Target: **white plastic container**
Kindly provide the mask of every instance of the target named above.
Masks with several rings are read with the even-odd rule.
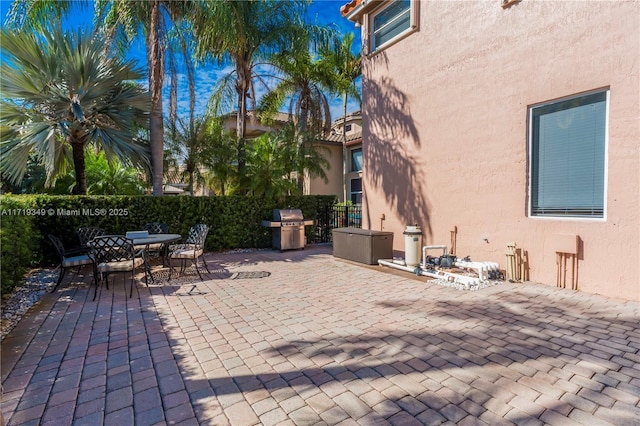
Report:
[[[416,224],[414,225],[408,225],[403,233],[405,240],[405,264],[410,267],[416,266],[420,263],[421,259],[422,237],[422,232],[420,227]]]

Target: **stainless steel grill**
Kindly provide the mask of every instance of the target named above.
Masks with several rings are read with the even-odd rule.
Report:
[[[300,209],[275,209],[273,212],[273,221],[262,221],[263,226],[272,228],[272,247],[281,251],[295,249],[304,249],[305,242],[304,227],[313,224],[313,220],[305,220]]]

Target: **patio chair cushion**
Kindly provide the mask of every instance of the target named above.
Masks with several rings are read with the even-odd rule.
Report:
[[[130,271],[140,266],[144,263],[144,259],[141,257],[137,257],[132,260],[130,259],[121,261],[117,261],[104,263],[100,263],[98,266],[98,271],[102,273],[117,272],[123,272]]]
[[[66,268],[70,267],[74,267],[88,265],[93,263],[88,255],[77,255],[79,256],[65,257],[62,262],[62,267]]]
[[[169,246],[169,251],[172,252],[179,250],[193,250],[198,248],[197,244],[183,243],[181,244],[173,244]]]
[[[198,248],[192,247],[190,248],[179,248],[172,252],[171,253],[170,258],[183,259],[194,259],[201,256],[203,253],[203,248]]]
[[[164,243],[153,243],[155,244],[143,245],[135,245],[134,248],[135,251],[145,250],[152,251],[159,251],[163,249]]]

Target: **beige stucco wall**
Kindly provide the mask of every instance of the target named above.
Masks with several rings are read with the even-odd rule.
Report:
[[[342,157],[342,145],[324,144],[319,147],[319,151],[329,163],[329,168],[325,170],[328,180],[326,183],[321,177],[310,178],[307,176],[305,184],[306,193],[317,195],[336,195],[341,202],[343,197]]]
[[[365,226],[394,231],[394,249],[404,250],[402,231],[409,222],[422,225],[426,244],[450,244],[452,227],[457,226],[457,254],[477,260],[497,261],[504,270],[506,243],[513,241],[528,253],[530,280],[556,286],[557,273],[556,250],[564,236],[579,236],[582,241],[577,280],[580,291],[640,301],[640,104],[639,100],[640,2],[549,1],[524,0],[505,10],[498,1],[420,1],[419,31],[365,60],[363,75],[363,134],[365,201]],[[528,106],[608,86],[610,90],[605,220],[528,218]]]

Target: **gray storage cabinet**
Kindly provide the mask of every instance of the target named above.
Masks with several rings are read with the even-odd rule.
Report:
[[[367,230],[349,227],[347,228],[339,228],[333,229],[333,256],[361,263],[372,265],[377,263],[379,259],[393,259],[393,232]]]

